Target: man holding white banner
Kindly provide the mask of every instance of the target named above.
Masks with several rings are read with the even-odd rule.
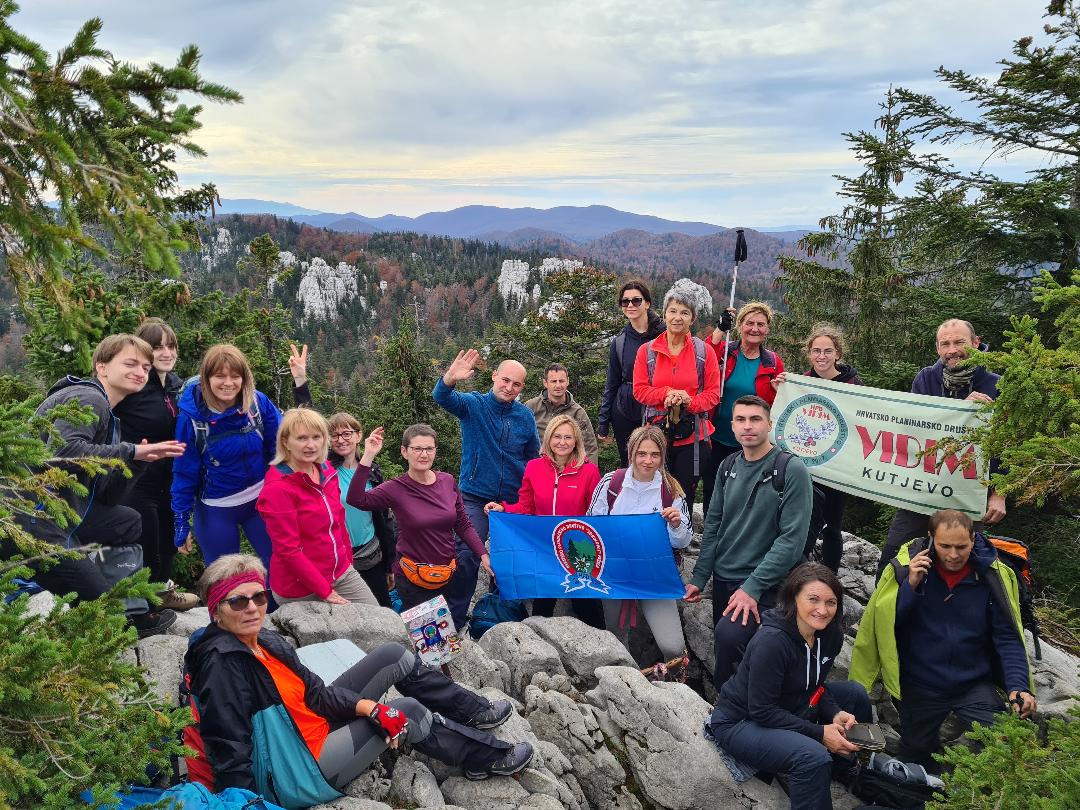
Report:
[[[911,391],[915,393],[985,404],[997,398],[997,383],[1000,377],[981,366],[959,367],[972,349],[985,349],[970,322],[951,318],[940,325],[936,334],[936,348],[939,359],[934,365],[923,368],[913,381]],[[891,523],[876,575],[879,580],[884,568],[907,540],[927,535],[928,517],[933,510],[916,510],[900,509]],[[1000,522],[1006,515],[1006,499],[990,489],[982,521],[988,524]],[[990,473],[994,472],[997,466],[995,460],[990,460]],[[982,531],[982,523],[976,522],[975,531]],[[980,516],[972,515],[976,521]]]

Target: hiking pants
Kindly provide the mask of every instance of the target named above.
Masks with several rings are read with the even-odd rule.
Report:
[[[822,562],[836,574],[839,570],[843,551],[842,524],[846,501],[845,492],[821,485],[821,490],[824,494],[822,513],[821,517],[824,522],[824,527],[820,532],[822,543]],[[816,537],[811,539],[816,542]]]
[[[602,603],[605,600],[584,598],[567,599],[574,616],[583,622],[597,629],[606,630],[606,622]],[[532,616],[552,617],[558,600],[554,598],[534,598],[532,605]]]
[[[620,458],[620,468],[629,467],[628,456],[628,443],[629,437],[634,430],[641,425],[641,418],[640,414],[634,419],[628,419],[619,412],[617,406],[613,405],[610,426]]]
[[[902,546],[912,539],[928,536],[928,529],[929,515],[899,509],[895,514],[888,531],[886,542],[881,554],[876,574],[876,579],[880,579],[882,573],[891,560],[896,556]],[[974,522],[974,531],[980,533],[983,529],[983,524],[979,522]]]
[[[402,712],[408,719],[405,742],[420,751],[450,764],[482,770],[503,756],[513,747],[486,732],[469,728],[462,723],[489,706],[486,700],[455,683],[440,672],[422,665],[414,653],[397,644],[387,643],[378,647],[334,681],[333,685],[348,689],[367,699],[379,701],[392,685],[405,697],[388,701],[388,705]],[[367,718],[359,718],[332,725],[317,762],[329,784],[341,790],[367,769],[387,747],[378,727]]]
[[[459,632],[463,629],[468,616],[469,608],[477,587],[480,559],[460,537],[456,537],[455,555],[458,566],[444,593],[450,611]],[[461,492],[462,500],[470,522],[484,544],[488,542],[488,518],[483,509],[485,504],[496,499],[484,498],[468,493]]]
[[[167,486],[163,489],[159,486],[151,489],[141,488],[137,481],[124,504],[139,512],[142,528],[139,543],[143,548],[145,565],[151,572],[151,579],[156,582],[165,582],[171,579],[171,569],[177,550],[173,542],[174,526],[174,514],[171,507],[171,496]]]
[[[711,442],[707,439],[697,443],[698,453],[698,474],[694,473],[694,444],[668,448],[667,455],[667,468],[683,488],[688,512],[692,518],[697,485],[703,472],[709,463],[711,454]]]
[[[955,713],[968,730],[974,722],[988,726],[992,724],[996,714],[1007,710],[994,684],[989,681],[981,681],[958,693],[945,694],[916,687],[904,682],[901,687],[902,697],[898,706],[901,725],[898,758],[904,761],[918,763],[934,773],[940,773],[941,766],[933,760],[932,754],[941,751],[940,728],[950,712]]]
[[[714,489],[719,468],[724,459],[733,453],[742,451],[740,446],[730,446],[717,441],[713,443],[708,463],[702,467],[703,501],[704,515],[707,515]]]
[[[264,523],[256,508],[257,497],[242,505],[222,507],[206,505],[200,501],[195,502],[193,531],[207,567],[220,556],[240,552],[240,528],[244,534],[269,572],[272,545]]]
[[[645,599],[631,600],[607,599],[602,601],[607,628],[618,636],[625,633],[639,621],[638,614],[643,617],[651,632],[665,662],[669,661],[684,654],[686,647],[681,620],[676,599]]]
[[[747,645],[759,627],[759,623],[751,614],[744,627],[741,616],[738,622],[732,622],[730,613],[727,617],[722,615],[732,594],[741,587],[742,582],[723,582],[713,578],[714,659],[714,684],[718,693],[724,684],[734,673],[742,659]],[[758,609],[759,615],[765,610],[776,605],[778,594],[778,587],[764,592],[758,600]]]
[[[736,759],[763,772],[788,775],[791,810],[833,810],[830,786],[834,757],[821,742],[795,731],[764,727],[751,720],[728,721],[715,711],[711,723],[711,730],[717,745]],[[829,682],[825,687],[841,709],[854,715],[858,722],[872,722],[871,704],[865,689],[856,682]],[[825,724],[831,722],[833,718],[819,718],[818,722]]]
[[[338,594],[352,603],[363,604],[375,607],[379,604],[364,579],[354,568],[349,567],[342,576],[333,582],[332,587]],[[291,602],[311,601],[316,602],[324,601],[314,594],[310,594],[299,597],[287,597],[275,592],[274,597],[279,606]]]

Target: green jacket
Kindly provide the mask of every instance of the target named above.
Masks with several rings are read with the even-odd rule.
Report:
[[[899,589],[894,564],[886,567],[861,619],[852,654],[849,679],[858,682],[870,691],[879,677],[888,692],[897,699],[901,699],[900,674],[895,628],[897,601]],[[1020,613],[1018,584],[1014,573],[1008,565],[997,559],[991,564],[990,573],[996,572],[997,580],[1004,592],[1011,609],[1011,613],[1019,638],[1026,644]],[[906,568],[910,561],[912,544],[925,544],[925,539],[921,538],[905,543],[894,560]],[[1034,695],[1034,682],[1029,664],[1029,691]],[[997,583],[991,583],[992,590]]]

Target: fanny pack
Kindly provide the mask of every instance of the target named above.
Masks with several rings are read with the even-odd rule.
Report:
[[[440,588],[449,582],[457,567],[456,559],[452,559],[449,564],[441,565],[415,562],[402,554],[399,559],[399,563],[402,570],[409,582],[418,587],[431,590]]]
[[[382,551],[378,536],[373,538],[367,543],[358,547],[353,547],[353,553],[354,567],[361,571],[365,571],[370,569],[382,562]]]

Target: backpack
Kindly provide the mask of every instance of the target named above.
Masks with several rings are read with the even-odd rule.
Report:
[[[610,514],[619,493],[620,493],[624,483],[627,472],[627,468],[622,468],[615,471],[609,480],[606,496],[607,497],[608,513]],[[666,508],[673,505],[674,498],[666,482],[662,476],[661,491],[661,498],[662,508]]]
[[[474,606],[468,625],[469,633],[474,639],[479,640],[487,630],[499,623],[523,621],[528,615],[523,601],[504,599],[500,596],[497,586],[493,584],[492,589],[478,600]]]
[[[1013,570],[1017,580],[1021,625],[1032,633],[1036,661],[1041,660],[1040,629],[1038,618],[1034,611],[1034,600],[1035,582],[1032,571],[1029,546],[1017,539],[986,535],[987,539],[995,548],[999,559]]]
[[[245,427],[210,434],[210,423],[204,420],[190,419],[195,433],[195,444],[201,458],[210,445],[227,436],[247,434],[254,431],[261,440],[263,436],[263,422],[258,403],[258,399],[256,395],[252,401],[252,408],[248,414],[249,420]],[[199,376],[192,376],[185,381],[178,395],[178,402],[189,387],[199,383]],[[211,464],[218,465],[212,456],[209,460]]]
[[[818,536],[825,525],[824,514],[825,493],[819,484],[812,483],[812,505],[807,540],[804,548],[803,557],[808,560],[813,552]],[[775,491],[782,499],[786,482],[786,469],[794,455],[782,450],[774,460],[774,464],[770,480]],[[717,472],[717,485],[722,488],[727,478],[731,476],[739,452],[729,454],[722,462]]]
[[[850,786],[850,792],[863,801],[868,802],[870,807],[891,808],[895,810],[923,810],[927,802],[942,798],[930,785],[903,781],[891,775],[872,768],[860,766],[854,780]]]

